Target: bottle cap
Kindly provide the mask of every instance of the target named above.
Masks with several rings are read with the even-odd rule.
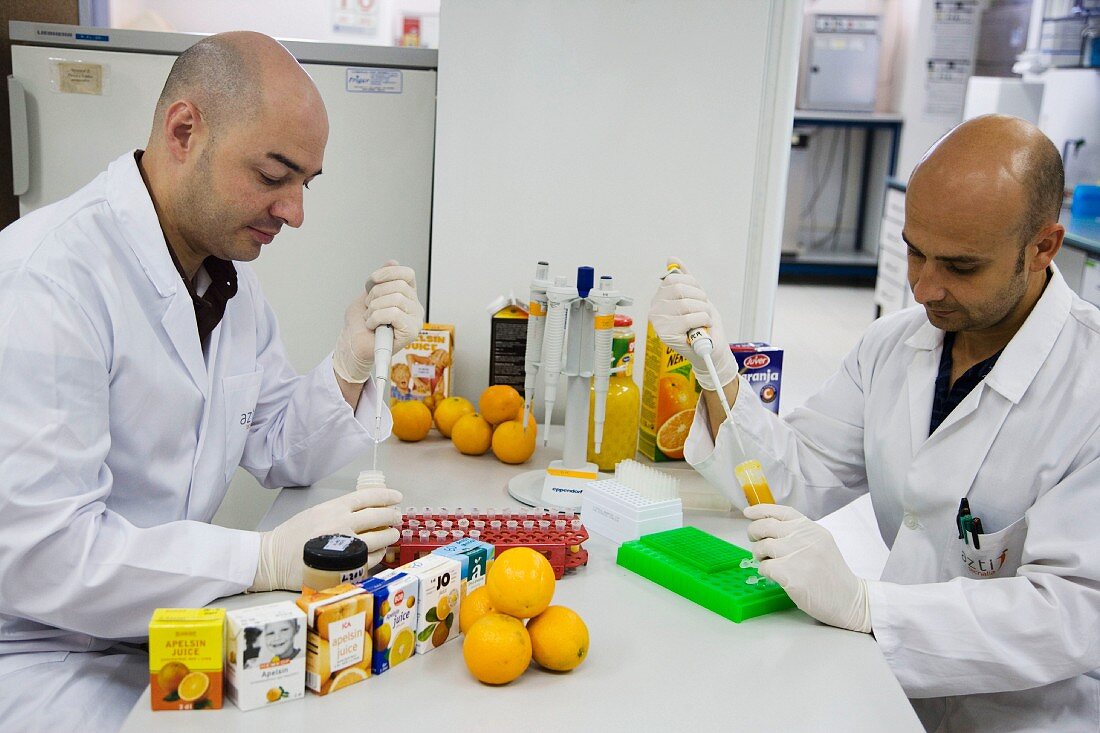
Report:
[[[355,537],[344,535],[324,535],[311,539],[305,544],[303,552],[303,561],[306,566],[319,570],[338,571],[354,570],[368,563],[369,552],[366,543]]]
[[[614,317],[614,321],[613,323],[614,327],[619,328],[628,327],[633,325],[633,320],[629,315],[617,313]]]

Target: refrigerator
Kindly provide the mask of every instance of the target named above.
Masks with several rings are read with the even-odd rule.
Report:
[[[287,227],[253,264],[276,315],[291,361],[300,373],[311,368],[333,348],[347,307],[371,271],[390,258],[415,268],[420,299],[427,306],[436,108],[437,51],[432,50],[379,47],[299,41],[283,41],[318,85],[329,115],[330,133],[322,173],[305,193],[305,224],[298,230]],[[13,134],[13,168],[21,215],[60,199],[82,187],[125,151],[146,146],[153,120],[154,107],[175,57],[202,36],[194,34],[118,30],[11,21],[13,73],[8,82]]]

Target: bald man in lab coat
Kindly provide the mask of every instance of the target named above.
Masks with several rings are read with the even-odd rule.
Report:
[[[717,350],[719,385],[695,366],[705,391],[684,451],[688,461],[742,508],[747,502],[735,478],[735,466],[751,457],[761,461],[777,503],[744,509],[761,573],[779,582],[802,610],[827,624],[873,635],[928,731],[1095,731],[1100,729],[1100,459],[1100,311],[1073,293],[1053,262],[1065,234],[1059,219],[1064,174],[1057,149],[1035,126],[1013,117],[987,116],[963,123],[938,142],[916,167],[909,181],[903,236],[908,249],[908,279],[919,305],[877,320],[818,393],[782,420],[764,408],[726,350]],[[827,530],[812,520],[841,507],[868,492],[889,557],[880,580],[861,580],[849,570]],[[650,321],[664,341],[697,362],[683,335],[691,328],[709,327],[716,342],[724,342],[720,319],[694,276],[667,276],[652,303]],[[716,389],[726,392],[733,424],[726,420]]]
[[[125,153],[82,190],[19,220],[0,234],[0,657],[0,730],[109,731],[117,729],[148,681],[148,658],[142,649],[150,616],[156,607],[201,607],[220,597],[250,591],[301,588],[302,547],[309,538],[326,533],[358,534],[378,561],[396,535],[398,492],[385,488],[356,491],[302,513],[262,534],[210,525],[238,464],[268,487],[307,485],[343,466],[389,433],[389,417],[376,429],[375,408],[382,396],[369,383],[376,327],[390,325],[396,350],[418,333],[423,317],[412,271],[393,262],[371,274],[372,287],[355,296],[332,354],[306,375],[293,372],[257,277],[247,266],[285,227],[304,223],[304,190],[321,171],[329,123],[318,89],[286,49],[267,36],[239,31],[203,39],[177,59],[160,96],[147,148]]]

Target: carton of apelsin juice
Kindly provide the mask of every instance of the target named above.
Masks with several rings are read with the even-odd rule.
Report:
[[[223,653],[225,608],[175,609],[155,609],[149,625],[150,698],[152,710],[185,710],[218,709],[222,707],[223,685]]]
[[[306,687],[320,695],[325,695],[369,678],[371,673],[371,660],[373,613],[372,596],[360,587],[345,583],[326,590],[316,591],[306,588],[296,602],[305,614],[307,626],[306,653]]]

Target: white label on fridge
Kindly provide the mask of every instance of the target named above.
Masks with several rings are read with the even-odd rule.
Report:
[[[62,93],[102,95],[104,91],[105,69],[104,64],[55,60],[53,64],[56,70],[56,85],[55,90]]]
[[[346,91],[361,93],[376,93],[401,94],[403,90],[403,71],[395,69],[367,68],[346,68]]]

